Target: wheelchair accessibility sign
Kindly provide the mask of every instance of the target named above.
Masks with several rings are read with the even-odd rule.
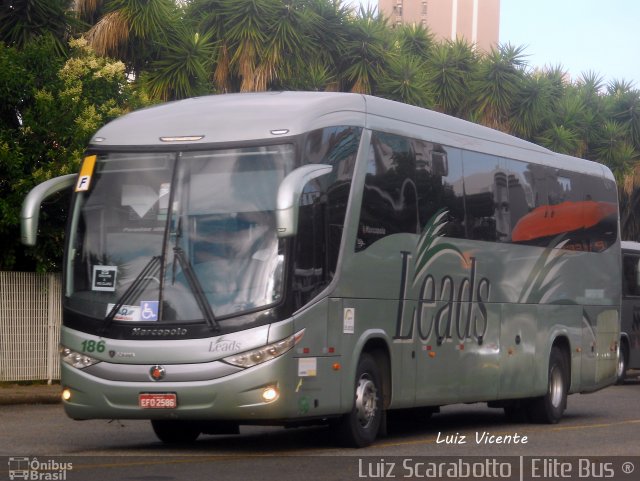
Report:
[[[151,322],[158,321],[158,315],[159,305],[158,301],[141,301],[139,305],[122,305],[114,317],[114,321],[137,322]],[[106,311],[107,315],[114,308],[115,304],[109,303]]]
[[[158,301],[142,301],[140,305],[140,321],[158,321]]]

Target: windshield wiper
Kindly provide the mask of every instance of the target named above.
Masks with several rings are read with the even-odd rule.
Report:
[[[220,327],[196,274],[195,273],[182,248],[178,246],[174,246],[174,259],[177,259],[184,273],[186,279],[198,305],[206,320],[211,329],[215,331],[219,331]]]
[[[113,321],[115,317],[122,307],[131,299],[142,293],[152,279],[159,274],[162,256],[153,256],[138,275],[129,286],[118,300],[114,306],[105,317],[103,326],[101,330],[101,334],[104,334]]]

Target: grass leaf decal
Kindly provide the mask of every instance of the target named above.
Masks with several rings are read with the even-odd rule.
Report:
[[[464,260],[462,252],[454,245],[450,243],[440,243],[435,240],[443,235],[443,229],[447,223],[448,209],[442,208],[435,213],[428,221],[418,242],[416,250],[416,262],[413,281],[414,285],[419,277],[420,278],[423,272],[436,257],[447,252],[452,252],[457,254]]]
[[[556,277],[548,278],[552,273],[557,271],[562,265],[566,261],[565,256],[567,252],[561,249],[569,240],[562,240],[563,235],[559,235],[552,240],[549,246],[548,245],[536,262],[527,279],[522,290],[518,301],[528,303],[540,303],[544,297],[559,285],[560,279]]]

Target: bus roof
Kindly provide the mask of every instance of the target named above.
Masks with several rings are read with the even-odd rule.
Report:
[[[103,126],[90,141],[93,148],[119,147],[124,148],[175,146],[224,143],[291,137],[317,128],[339,125],[350,125],[385,131],[455,147],[581,172],[613,179],[613,175],[607,167],[594,162],[554,153],[545,148],[499,131],[440,113],[376,97],[358,94],[326,92],[264,92],[260,93],[225,94],[191,98],[150,107],[127,114]]]

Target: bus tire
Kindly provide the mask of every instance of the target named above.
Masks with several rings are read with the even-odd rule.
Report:
[[[529,413],[527,409],[527,405],[525,400],[515,400],[503,406],[504,413],[507,421],[512,422],[529,422]]]
[[[164,444],[186,444],[194,442],[200,434],[200,430],[196,424],[188,421],[174,420],[151,420],[151,424],[155,434]]]
[[[618,360],[616,372],[617,379],[616,380],[616,384],[623,384],[626,377],[628,367],[629,357],[629,349],[627,343],[624,339],[621,339],[619,346]]]
[[[547,424],[555,424],[559,422],[566,408],[569,385],[569,369],[567,357],[559,347],[553,346],[551,350],[549,361],[547,391],[545,395],[539,398],[535,398],[531,400],[529,408],[529,416],[531,420],[536,423]]]
[[[351,411],[340,419],[337,428],[339,438],[345,446],[361,448],[368,446],[373,443],[377,436],[381,426],[383,415],[383,397],[381,380],[377,364],[372,356],[363,353],[358,362],[355,380],[355,392],[353,405]]]

